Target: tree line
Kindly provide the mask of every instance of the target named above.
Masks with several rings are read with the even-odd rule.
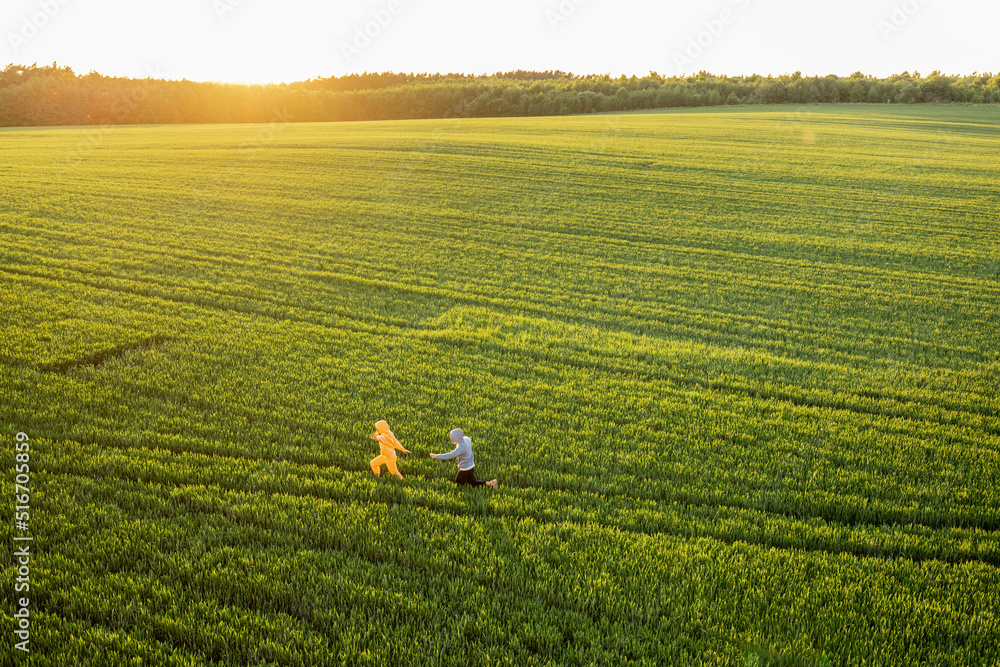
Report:
[[[682,107],[771,104],[874,103],[908,104],[954,102],[980,104],[1000,104],[1000,75],[946,76],[937,71],[925,76],[907,72],[879,79],[857,72],[848,77],[787,75],[717,76],[704,71],[685,77],[665,77],[653,72],[646,76],[575,75],[558,71],[515,71],[489,75],[370,73],[318,78],[287,84],[250,85],[173,80],[108,77],[95,72],[77,76],[70,67],[8,65],[0,74],[0,126],[272,122],[276,119],[298,121],[338,121],[462,117],[539,116]]]

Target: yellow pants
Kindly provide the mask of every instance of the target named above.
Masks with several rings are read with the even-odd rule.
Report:
[[[381,476],[381,467],[384,463],[391,473],[398,476],[400,475],[396,465],[396,457],[390,458],[383,455],[380,455],[371,461],[370,465],[374,474],[377,476]]]

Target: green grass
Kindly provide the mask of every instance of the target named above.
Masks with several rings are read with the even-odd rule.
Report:
[[[174,126],[8,130],[0,133],[0,408],[7,442],[6,484],[14,484],[14,433],[30,435],[32,665],[454,664],[967,665],[998,663],[1000,561],[1000,271],[1000,111],[991,108],[862,106],[731,109],[559,118],[249,126]],[[473,437],[479,477],[500,479],[500,490],[454,488],[454,464],[430,460],[456,425]],[[404,481],[371,476],[373,422],[383,417],[413,455],[399,457]]]

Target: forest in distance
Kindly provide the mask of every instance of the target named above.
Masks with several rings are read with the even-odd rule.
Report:
[[[0,72],[0,126],[52,126],[146,124],[355,121],[428,118],[545,116],[723,105],[862,103],[875,104],[955,103],[1000,104],[1000,74],[945,75],[937,70],[926,76],[907,72],[880,79],[857,72],[851,76],[804,76],[799,72],[777,76],[717,76],[704,71],[685,77],[666,77],[651,71],[647,76],[575,75],[559,71],[516,71],[486,75],[446,74],[365,73],[316,78],[292,83],[258,85],[147,78],[109,77],[93,71],[79,76],[69,66],[10,65]]]

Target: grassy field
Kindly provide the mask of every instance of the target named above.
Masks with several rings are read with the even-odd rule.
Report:
[[[0,423],[5,441],[4,488],[15,486],[15,433],[28,437],[30,525],[3,522],[2,539],[31,535],[30,592],[15,593],[16,568],[5,566],[4,626],[14,626],[15,599],[29,596],[32,665],[497,665],[988,665],[1000,663],[1000,161],[1000,110],[994,108],[863,106],[741,108],[580,117],[366,123],[27,129],[0,131]],[[473,438],[479,478],[500,478],[499,490],[455,488],[453,463],[430,460],[457,425]],[[373,423],[384,417],[412,455],[399,457],[403,481],[371,475]],[[28,663],[9,633],[0,653]]]

